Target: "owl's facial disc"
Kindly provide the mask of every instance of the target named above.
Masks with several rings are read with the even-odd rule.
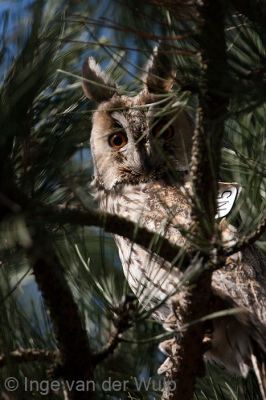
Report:
[[[174,128],[167,120],[161,119],[150,127],[142,115],[138,115],[138,122],[132,123],[132,117],[130,120],[132,125],[129,125],[127,118],[121,113],[115,112],[111,115],[114,121],[114,131],[109,134],[108,141],[109,145],[116,161],[123,180],[139,182],[156,179],[162,176],[162,175],[169,166],[166,162],[166,153],[164,149],[165,144],[174,140]],[[138,112],[134,111],[135,115]]]
[[[174,172],[187,170],[191,149],[191,139],[193,132],[185,112],[174,111],[158,119],[158,110],[145,103],[141,103],[136,99],[122,97],[114,98],[111,102],[101,104],[93,118],[93,128],[91,136],[91,147],[94,164],[94,185],[105,189],[110,190],[123,183],[134,184],[162,179],[163,176],[176,176]]]

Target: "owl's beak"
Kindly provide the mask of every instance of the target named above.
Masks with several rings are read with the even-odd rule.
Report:
[[[134,162],[135,160],[134,166],[134,170],[137,174],[141,175],[145,175],[147,176],[154,172],[155,168],[154,164],[152,161],[151,157],[147,148],[148,147],[143,144],[145,143],[139,143],[139,145],[135,147],[134,156]]]
[[[147,175],[147,176],[151,174],[154,170],[154,169],[150,164],[144,163],[143,162],[141,173],[143,175]]]

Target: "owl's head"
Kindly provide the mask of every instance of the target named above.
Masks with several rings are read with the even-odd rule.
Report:
[[[160,49],[156,48],[147,64],[142,78],[143,84],[143,89],[136,97],[130,97],[120,94],[116,84],[101,70],[92,57],[88,58],[83,65],[83,88],[87,97],[99,104],[98,108],[93,117],[93,125],[91,135],[91,148],[94,165],[94,185],[99,188],[110,190],[122,183],[130,183],[134,184],[159,179],[173,171],[184,171],[188,169],[191,153],[193,129],[193,123],[189,114],[178,106],[177,96],[171,96],[170,92],[175,74],[169,56]]]

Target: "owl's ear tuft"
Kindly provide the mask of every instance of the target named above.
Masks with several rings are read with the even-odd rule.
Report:
[[[173,84],[173,81],[176,74],[176,70],[174,67],[171,57],[162,46],[162,44],[160,44],[154,48],[153,53],[147,63],[145,68],[145,72],[142,78],[144,85],[150,93],[156,93],[169,92]]]
[[[90,99],[98,103],[108,100],[113,96],[116,91],[112,90],[111,88],[117,89],[115,82],[100,69],[99,65],[97,65],[93,57],[89,57],[88,59],[84,61],[82,68],[82,76],[84,79],[82,84],[85,95]]]

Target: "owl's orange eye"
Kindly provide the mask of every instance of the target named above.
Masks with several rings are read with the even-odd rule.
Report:
[[[123,147],[127,142],[127,138],[125,134],[121,132],[119,132],[114,134],[109,137],[109,142],[110,146],[111,146],[118,149],[119,148]]]
[[[156,138],[166,140],[170,139],[173,135],[174,132],[172,126],[170,125],[161,133],[160,133],[165,126],[167,124],[161,123],[157,125],[153,128],[153,134]]]

